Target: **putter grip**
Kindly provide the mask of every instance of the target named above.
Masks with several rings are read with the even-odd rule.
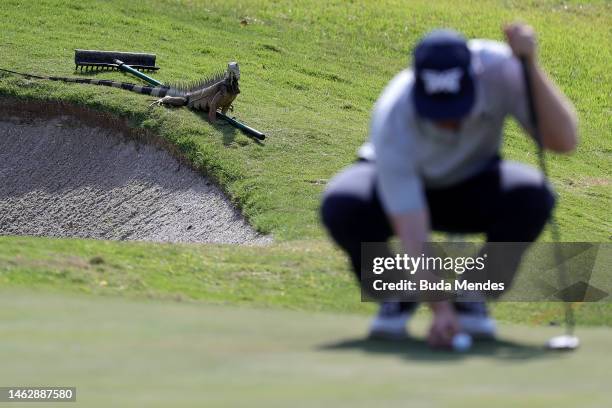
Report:
[[[525,57],[521,57],[520,61],[523,73],[525,84],[529,118],[534,129],[534,137],[539,148],[542,148],[542,142],[538,127],[539,123],[535,107],[533,93],[533,88],[530,75],[527,61]]]

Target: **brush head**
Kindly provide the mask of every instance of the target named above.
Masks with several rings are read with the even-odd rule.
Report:
[[[571,351],[576,349],[580,346],[580,341],[578,337],[568,334],[552,337],[546,344],[546,348],[550,350],[563,351]]]
[[[76,67],[97,69],[104,68],[116,69],[117,67],[114,61],[119,60],[135,69],[143,71],[154,71],[159,69],[155,64],[156,56],[155,54],[109,51],[87,50],[75,49],[75,63]]]

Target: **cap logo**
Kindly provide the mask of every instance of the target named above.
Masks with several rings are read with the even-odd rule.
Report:
[[[460,81],[464,71],[460,68],[452,68],[444,71],[424,69],[421,74],[425,89],[427,94],[433,94],[445,92],[446,93],[456,93],[460,91]]]

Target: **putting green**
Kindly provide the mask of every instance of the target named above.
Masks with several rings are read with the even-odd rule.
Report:
[[[360,316],[257,309],[152,301],[139,301],[105,297],[84,297],[34,292],[9,292],[3,289],[0,293],[1,362],[0,381],[1,386],[52,385],[77,386],[77,403],[69,406],[142,406],[153,407],[186,406],[228,407],[232,406],[293,407],[331,406],[370,407],[377,405],[389,406],[542,407],[604,407],[610,402],[609,370],[612,365],[610,350],[612,331],[608,328],[578,328],[583,346],[577,352],[564,354],[544,351],[542,345],[549,337],[559,333],[559,328],[513,326],[502,326],[501,341],[477,344],[469,353],[432,352],[419,340],[393,344],[362,340],[367,320]],[[422,336],[426,321],[420,317],[415,323],[415,335]]]

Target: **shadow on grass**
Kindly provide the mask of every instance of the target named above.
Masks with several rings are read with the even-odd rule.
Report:
[[[260,146],[265,146],[262,142],[242,132],[222,119],[217,117],[216,121],[210,125],[222,133],[223,137],[223,142],[224,146],[228,146],[232,144],[235,140],[236,134],[240,133],[251,140],[255,143]],[[195,114],[202,120],[208,123],[208,112],[194,111]]]
[[[542,346],[526,345],[507,340],[476,341],[468,352],[454,352],[450,350],[433,350],[427,344],[425,340],[412,338],[400,341],[390,341],[359,338],[361,339],[346,339],[333,343],[319,346],[319,350],[328,351],[359,351],[373,354],[388,355],[394,355],[411,360],[439,362],[458,361],[475,356],[506,360],[527,360],[539,358],[549,358],[560,354],[548,351]]]

